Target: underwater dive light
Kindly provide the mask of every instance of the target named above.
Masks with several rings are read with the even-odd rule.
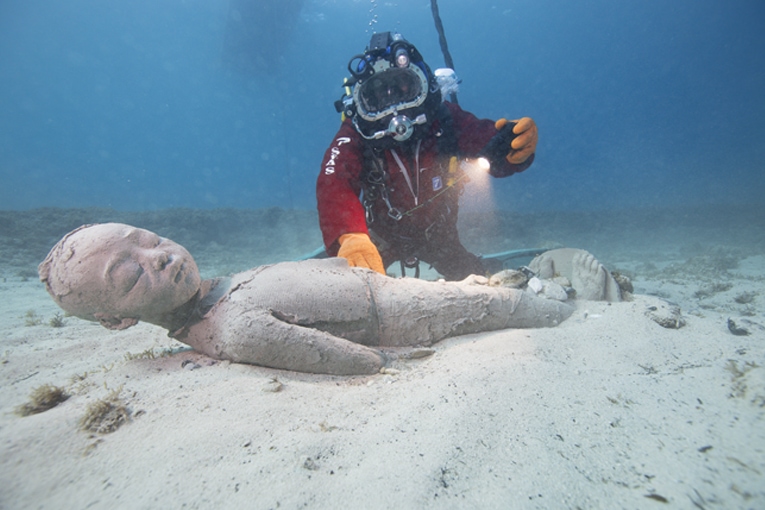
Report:
[[[477,163],[488,172],[492,166],[499,166],[506,157],[511,147],[511,144],[517,135],[512,131],[517,123],[508,121],[490,140],[478,154]]]
[[[468,157],[461,160],[459,164],[464,173],[471,180],[476,180],[480,183],[479,186],[486,189],[490,187],[488,178],[491,173],[492,166],[499,167],[511,149],[511,142],[518,135],[512,132],[516,123],[512,122],[507,122],[489,141],[474,158]],[[450,165],[450,172],[454,171]]]

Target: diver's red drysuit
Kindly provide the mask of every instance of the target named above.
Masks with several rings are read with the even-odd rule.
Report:
[[[375,168],[371,151],[365,151],[366,142],[355,129],[350,118],[344,121],[324,157],[320,174],[317,180],[317,202],[320,226],[328,255],[335,256],[339,250],[338,238],[345,233],[368,233],[379,249],[385,268],[393,261],[421,260],[430,264],[447,279],[458,280],[470,274],[481,274],[485,272],[480,259],[466,250],[460,242],[456,226],[459,196],[463,183],[460,172],[449,174],[449,157],[455,155],[466,157],[475,156],[497,132],[493,120],[479,119],[452,103],[444,102],[450,115],[442,115],[431,124],[429,133],[419,142],[413,139],[392,148],[398,156],[398,162],[391,149],[378,153],[385,169],[384,186],[370,184],[369,170]],[[505,177],[529,168],[534,158],[533,154],[525,163],[516,166],[504,160],[499,168],[492,167],[491,174],[496,177]],[[448,128],[450,118],[452,135],[451,153],[439,158],[439,147],[450,147],[438,141]],[[403,174],[402,166],[409,174]],[[386,193],[390,207],[385,200]]]

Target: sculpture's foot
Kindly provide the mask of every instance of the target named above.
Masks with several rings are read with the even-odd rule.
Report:
[[[576,291],[576,297],[580,299],[598,301],[605,301],[614,302],[621,301],[621,295],[619,287],[617,283],[606,269],[592,254],[586,252],[582,252],[574,255],[571,262],[572,266],[571,284]]]

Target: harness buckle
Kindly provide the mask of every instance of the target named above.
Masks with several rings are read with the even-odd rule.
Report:
[[[396,221],[400,221],[404,215],[397,208],[393,207],[388,196],[387,189],[383,189],[382,197],[388,209],[388,216]]]
[[[403,214],[396,208],[392,207],[390,203],[386,199],[386,204],[387,204],[389,208],[388,215],[390,217],[396,221],[400,221],[403,217]]]

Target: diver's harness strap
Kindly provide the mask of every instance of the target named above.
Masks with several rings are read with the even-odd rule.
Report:
[[[411,216],[419,209],[429,204],[458,184],[465,180],[467,176],[459,170],[456,158],[459,151],[451,114],[446,106],[441,103],[438,113],[440,128],[437,144],[440,166],[446,184],[442,190],[423,203],[419,203],[411,181],[397,153],[393,150],[393,155],[401,169],[410,189],[415,197],[415,207],[403,212],[391,204],[388,186],[389,176],[385,167],[384,150],[375,148],[370,144],[365,144],[364,153],[365,168],[362,177],[362,184],[364,192],[363,201],[367,224],[371,225],[375,220],[373,208],[376,201],[382,199],[388,210],[388,216],[395,221],[399,221],[406,216]],[[415,158],[419,157],[419,140]],[[444,163],[448,158],[448,165]]]
[[[376,221],[374,207],[378,200],[382,200],[387,210],[387,215],[394,223],[388,223],[395,228],[403,218],[413,216],[419,209],[427,206],[466,180],[467,176],[459,167],[458,155],[459,149],[451,113],[445,105],[441,104],[437,114],[440,127],[437,143],[438,165],[445,185],[439,192],[420,204],[417,199],[419,182],[412,182],[397,153],[393,150],[393,156],[399,166],[415,199],[415,206],[403,212],[391,204],[389,189],[389,175],[386,168],[384,150],[372,147],[372,144],[365,144],[364,153],[364,171],[362,175],[363,202],[367,226],[372,227]],[[409,237],[403,232],[394,233],[388,229],[384,229],[396,237],[399,242],[409,253],[402,253],[401,268],[402,276],[405,275],[405,268],[415,269],[415,277],[419,277],[419,265],[417,257],[411,254],[419,240]],[[440,231],[439,227],[453,218],[457,210],[449,208],[445,215],[425,229],[423,236],[427,242]],[[415,158],[419,157],[419,140]]]

